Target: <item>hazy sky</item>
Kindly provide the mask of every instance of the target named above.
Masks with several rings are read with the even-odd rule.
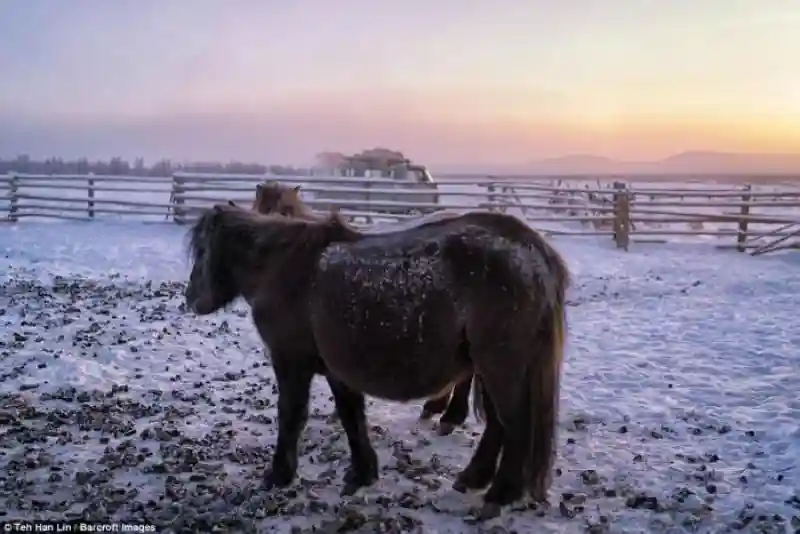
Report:
[[[351,151],[381,144],[406,151],[412,157],[430,162],[513,162],[572,153],[592,153],[630,159],[659,157],[687,149],[800,152],[800,0],[403,0],[303,0],[0,0],[0,154],[126,156],[220,159],[240,158],[274,162],[306,161],[323,149]]]

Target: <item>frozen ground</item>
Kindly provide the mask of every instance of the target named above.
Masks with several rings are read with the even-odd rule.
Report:
[[[480,429],[473,420],[449,437],[438,437],[430,424],[417,421],[420,406],[371,401],[368,413],[382,468],[381,482],[351,498],[338,497],[348,449],[324,382],[315,382],[310,421],[303,438],[299,480],[290,490],[269,492],[258,488],[275,439],[275,385],[268,359],[243,306],[205,319],[182,312],[182,284],[186,277],[182,229],[169,225],[119,224],[25,223],[0,229],[0,521],[16,518],[136,519],[171,526],[174,531],[202,532],[214,525],[228,531],[346,532],[710,532],[796,532],[800,527],[800,355],[800,255],[757,257],[719,252],[707,245],[639,245],[628,254],[611,249],[607,241],[567,238],[555,241],[576,274],[570,309],[571,332],[564,377],[558,469],[548,509],[522,505],[481,526],[469,520],[480,495],[459,495],[450,489],[455,473],[467,463]]]

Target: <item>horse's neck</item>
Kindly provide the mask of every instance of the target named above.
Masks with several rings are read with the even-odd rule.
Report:
[[[304,236],[289,234],[286,243],[298,243],[297,246],[277,246],[266,244],[250,256],[251,262],[238,268],[243,289],[242,296],[251,304],[253,298],[258,298],[262,292],[265,282],[270,286],[277,280],[287,281],[282,287],[290,289],[310,279],[315,264],[322,252],[336,240],[324,232],[317,235]],[[302,241],[304,245],[298,245]]]

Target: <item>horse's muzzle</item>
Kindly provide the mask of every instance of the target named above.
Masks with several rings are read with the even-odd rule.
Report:
[[[217,309],[209,298],[189,298],[188,296],[185,300],[185,305],[187,309],[198,315],[207,315],[213,313]]]
[[[198,314],[203,314],[198,310],[198,306],[202,310],[203,306],[200,303],[201,299],[196,295],[196,292],[193,288],[191,282],[187,287],[184,293],[185,304],[185,308],[188,310]]]

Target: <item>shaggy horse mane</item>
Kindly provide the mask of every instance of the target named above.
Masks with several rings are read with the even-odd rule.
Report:
[[[216,249],[215,254],[237,256],[244,252],[260,254],[299,247],[315,247],[325,242],[358,240],[362,235],[347,223],[339,213],[332,212],[327,217],[313,221],[285,217],[278,214],[263,214],[236,206],[229,203],[216,205],[202,213],[188,231],[188,244],[187,251],[196,261],[202,251],[206,251],[213,242]]]

